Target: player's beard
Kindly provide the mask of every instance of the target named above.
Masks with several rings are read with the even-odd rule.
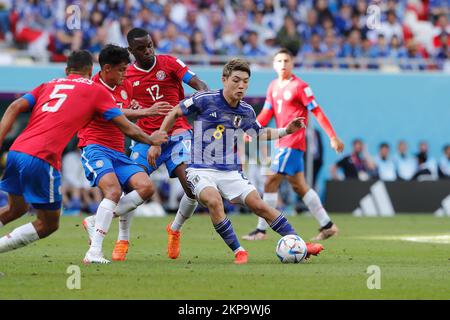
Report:
[[[155,59],[155,58],[154,54],[147,59],[141,61],[141,66],[140,66],[142,69],[147,70],[151,68],[154,63]]]

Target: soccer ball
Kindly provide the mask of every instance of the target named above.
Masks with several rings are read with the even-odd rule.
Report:
[[[303,261],[307,254],[307,249],[305,241],[297,235],[286,235],[279,240],[276,247],[276,254],[282,263],[298,263]]]

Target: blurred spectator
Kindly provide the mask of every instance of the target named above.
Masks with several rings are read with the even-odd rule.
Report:
[[[259,44],[258,34],[256,32],[252,31],[248,33],[247,42],[244,46],[242,51],[245,56],[250,57],[263,57],[267,55],[267,52],[263,46]]]
[[[318,18],[317,13],[316,11],[308,11],[307,17],[306,24],[301,24],[299,27],[299,32],[303,40],[303,41],[308,42],[310,41],[313,34],[322,34],[323,32],[322,28],[321,27],[318,22]]]
[[[361,34],[359,30],[352,30],[349,34],[346,41],[342,47],[338,57],[343,58],[359,58],[362,56],[361,39]],[[346,68],[359,68],[359,64],[355,63],[349,63],[351,64],[344,63],[346,64],[341,64],[341,67]]]
[[[394,35],[398,37],[398,39],[403,40],[403,30],[402,25],[398,22],[397,17],[395,11],[389,11],[387,14],[387,21],[381,23],[381,28],[380,26],[379,34],[383,34],[387,42],[390,42],[391,39]]]
[[[313,66],[313,67],[318,68],[322,67],[322,65],[320,61],[324,58],[324,54],[326,50],[325,46],[321,41],[320,35],[316,34],[314,34],[311,38],[310,42],[305,44],[302,48],[300,54],[303,59],[314,61]]]
[[[186,55],[190,54],[191,49],[189,43],[189,42],[185,36],[178,33],[175,23],[169,23],[166,30],[165,37],[160,41],[158,45],[158,49],[160,53],[179,55]]]
[[[384,35],[383,34],[379,34],[377,38],[377,42],[373,47],[372,45],[370,56],[374,58],[386,58],[390,56],[390,51],[388,46]],[[398,39],[397,36],[396,39]]]
[[[55,27],[56,31],[55,38],[55,53],[59,55],[67,55],[68,52],[81,49],[83,42],[83,35],[80,29],[76,29],[77,26],[75,24],[73,27],[69,28],[66,22],[69,17],[69,13],[66,13],[65,18],[56,22]]]
[[[283,27],[279,30],[276,36],[276,43],[281,47],[288,49],[295,57],[297,54],[302,44],[300,36],[296,28],[295,22],[293,17],[289,15],[286,15],[284,21]]]
[[[425,153],[420,153],[417,155],[418,167],[417,171],[413,176],[412,180],[425,181],[430,181],[435,180],[435,178],[432,173],[428,165],[427,164],[427,154]]]
[[[397,153],[394,157],[394,162],[396,167],[397,175],[398,179],[407,181],[411,180],[417,170],[417,160],[413,157],[409,155],[407,149],[407,145],[405,141],[399,141],[397,148]]]
[[[355,139],[353,142],[353,149],[351,154],[343,158],[331,167],[331,172],[333,179],[337,180],[341,180],[338,174],[338,169],[341,169],[344,175],[344,179],[358,179],[364,181],[368,180],[375,175],[374,174],[376,167],[372,160],[370,156],[366,151],[363,142],[359,139]]]
[[[406,51],[402,51],[399,56],[399,58],[403,58],[403,60],[400,64],[401,69],[404,70],[424,70],[425,66],[423,61],[423,57],[419,51],[418,44],[412,39],[411,39],[407,42],[406,47]]]
[[[443,149],[443,154],[440,159],[439,161],[439,165],[438,170],[440,180],[441,179],[450,179],[450,145],[446,145]]]
[[[208,47],[204,38],[203,37],[203,33],[198,30],[196,30],[192,35],[190,40],[191,54],[196,54],[205,55],[212,54],[213,50]]]
[[[11,0],[0,0],[0,42],[4,39],[8,39],[10,42],[12,39],[12,35],[10,31],[9,11],[11,8]]]
[[[379,149],[379,154],[375,158],[375,163],[377,168],[378,178],[384,181],[395,181],[397,177],[394,162],[390,156],[390,148],[388,144],[384,142],[380,144]]]
[[[429,156],[428,151],[428,143],[422,140],[419,144],[419,151],[416,155],[417,162],[419,167],[417,172],[416,175],[418,174],[419,176],[425,174],[429,172],[431,181],[432,180],[436,180],[438,177],[438,170],[437,161],[433,158]]]

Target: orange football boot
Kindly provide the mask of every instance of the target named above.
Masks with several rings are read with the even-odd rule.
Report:
[[[115,261],[125,261],[126,259],[126,255],[128,251],[129,245],[129,241],[125,240],[117,240],[112,255],[112,260]]]
[[[173,231],[171,228],[171,223],[169,223],[166,228],[166,229],[168,236],[168,240],[167,251],[168,257],[172,259],[176,259],[179,256],[180,252],[180,242],[181,232],[179,231]]]
[[[307,242],[306,244],[307,250],[307,254],[305,258],[305,259],[309,259],[311,255],[317,256],[324,248],[322,244],[316,243]]]
[[[240,250],[235,254],[235,258],[234,263],[237,264],[246,264],[248,261],[248,252],[243,250]]]

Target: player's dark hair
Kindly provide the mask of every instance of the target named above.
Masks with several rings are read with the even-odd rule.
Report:
[[[99,63],[101,67],[102,69],[104,65],[108,64],[114,66],[124,63],[129,64],[131,61],[127,49],[111,44],[106,45],[101,51],[99,55]]]
[[[127,34],[127,41],[129,45],[135,40],[133,39],[145,37],[150,34],[144,29],[142,28],[132,28]]]
[[[386,148],[390,148],[388,143],[386,142],[382,142],[381,144],[380,142],[379,149]]]
[[[294,57],[293,53],[288,49],[286,48],[280,48],[274,55],[274,57],[278,55],[279,54],[286,54],[290,56],[291,58],[295,58]]]
[[[248,62],[246,60],[237,58],[231,60],[226,63],[223,69],[222,76],[226,78],[227,78],[231,75],[233,71],[242,71],[248,73],[249,77],[251,76],[250,66]]]
[[[71,53],[68,58],[67,63],[67,69],[69,73],[75,71],[84,73],[93,66],[93,58],[90,52],[86,50],[76,50]]]

